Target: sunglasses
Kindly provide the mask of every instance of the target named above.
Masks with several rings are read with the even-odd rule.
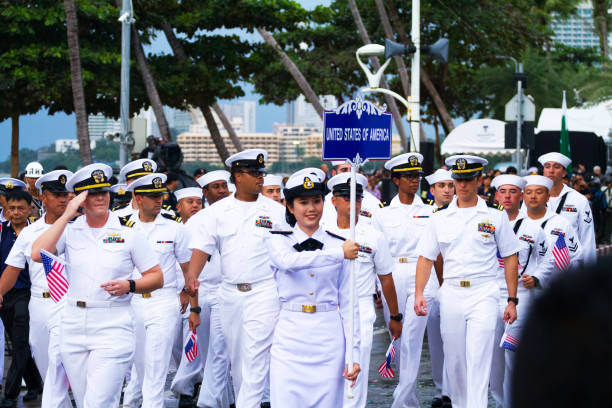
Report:
[[[246,174],[248,174],[253,177],[255,178],[264,177],[267,175],[267,172],[258,170],[244,170],[239,173]]]
[[[414,179],[418,179],[422,176],[420,174],[406,173],[400,173],[396,175],[398,176],[397,177],[403,178]]]

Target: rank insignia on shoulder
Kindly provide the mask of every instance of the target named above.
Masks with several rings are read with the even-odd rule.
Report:
[[[28,219],[31,222],[29,223],[33,223],[39,219],[38,217],[33,216],[29,216]]]
[[[360,215],[366,217],[370,218],[372,217],[372,213],[368,211],[364,210],[361,210],[360,213]]]
[[[121,225],[131,228],[134,226],[134,221],[129,220],[129,216],[125,217],[119,217],[119,218]]]
[[[171,214],[165,213],[161,213],[161,215],[165,218],[175,221],[179,223],[183,222],[182,221],[181,217]]]
[[[502,205],[494,203],[487,202],[487,206],[491,208],[494,208],[498,210],[504,210],[504,207]]]
[[[172,207],[171,206],[166,204],[167,205],[162,205],[162,208],[168,211],[173,211]]]
[[[125,208],[130,203],[125,203],[123,204],[118,204],[112,207],[111,211],[116,211]]]
[[[429,199],[425,202],[427,202],[427,204],[432,205],[436,204],[435,203],[433,200]]]
[[[285,235],[289,235],[293,233],[293,231],[291,230],[287,231],[277,230],[270,230],[272,231],[268,231],[272,234]]]
[[[326,230],[325,232],[331,236],[335,238],[339,239],[343,241],[347,241],[346,240],[345,238],[341,236]]]
[[[387,202],[381,202],[379,205],[380,208],[383,208],[389,205],[388,204]]]
[[[255,226],[258,227],[264,228],[271,229],[273,225],[272,222],[268,216],[259,216],[259,218],[255,220]]]
[[[447,204],[443,206],[437,208],[433,211],[434,213],[448,208],[449,204]]]

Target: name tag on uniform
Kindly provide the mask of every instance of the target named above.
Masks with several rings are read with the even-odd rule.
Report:
[[[484,221],[478,224],[478,231],[490,234],[494,234],[495,232],[495,226],[489,221]]]
[[[272,222],[268,216],[260,216],[259,218],[255,220],[255,226],[258,227],[272,229]]]
[[[121,234],[110,234],[105,238],[103,239],[103,243],[124,243],[125,241],[121,236]]]

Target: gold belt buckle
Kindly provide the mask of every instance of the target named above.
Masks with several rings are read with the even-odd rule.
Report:
[[[247,292],[252,290],[251,284],[249,283],[241,283],[236,285],[238,290],[242,292]]]
[[[400,257],[399,259],[398,257],[398,262],[401,263],[407,263],[408,261],[407,257]]]
[[[76,302],[76,306],[81,308],[85,308],[86,306],[86,302],[84,301],[79,301],[81,300],[77,301]]]
[[[50,292],[46,291],[42,292],[42,297],[45,298],[49,298],[51,297]]]
[[[315,313],[316,311],[316,305],[313,305],[306,304],[302,305],[302,312],[307,313]]]
[[[145,298],[151,298],[151,293],[149,292],[145,292],[147,293],[142,293],[142,297]]]
[[[460,286],[463,287],[470,287],[470,281],[460,281]]]

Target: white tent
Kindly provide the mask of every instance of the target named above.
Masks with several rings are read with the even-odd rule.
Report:
[[[612,100],[587,108],[579,108],[575,107],[567,110],[566,122],[569,132],[578,132],[593,133],[604,138],[604,140],[608,140],[612,131]],[[536,133],[548,131],[560,131],[562,114],[562,109],[550,108],[543,108],[537,124]]]
[[[493,119],[475,119],[463,123],[450,132],[442,144],[441,149],[442,155],[449,155],[461,153],[481,155],[509,155],[515,153],[515,149],[505,149],[505,122]]]

